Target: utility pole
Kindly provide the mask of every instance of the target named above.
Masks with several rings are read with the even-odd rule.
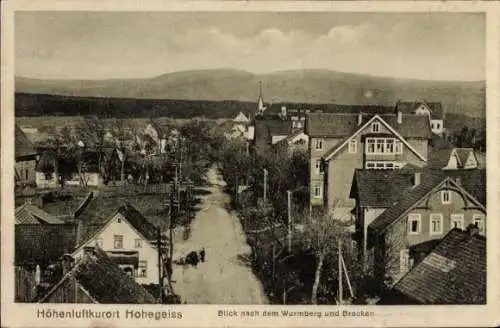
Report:
[[[291,253],[292,249],[292,225],[291,206],[291,201],[292,191],[288,190],[287,191],[287,199],[288,207],[287,205],[288,213],[288,252]]]
[[[163,281],[164,277],[162,275],[162,258],[161,254],[162,250],[162,243],[161,232],[160,228],[157,228],[157,241],[158,261],[158,269],[159,289],[159,301],[161,305],[163,302]]]
[[[338,299],[339,305],[341,305],[343,301],[343,290],[342,267],[342,261],[341,252],[342,254],[341,245],[341,241],[339,238],[338,243]]]
[[[266,205],[267,201],[267,181],[268,173],[267,169],[264,168],[264,183],[263,190],[264,196],[263,194],[264,205]]]
[[[348,273],[342,253],[340,253],[340,256],[342,264],[343,269],[346,279],[349,289],[351,297],[352,298],[354,298],[353,288],[352,287]]]

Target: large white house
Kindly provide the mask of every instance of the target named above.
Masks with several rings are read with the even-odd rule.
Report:
[[[105,251],[110,258],[123,270],[134,277],[136,281],[141,284],[159,283],[158,270],[157,228],[137,210],[129,204],[125,204],[116,211],[105,223],[102,227],[95,232],[81,238],[85,241],[79,245],[72,255],[75,259],[81,257],[84,253],[84,248],[88,246],[98,246]],[[78,229],[80,234],[84,234],[84,227]]]

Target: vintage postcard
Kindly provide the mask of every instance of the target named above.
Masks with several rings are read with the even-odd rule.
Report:
[[[299,327],[307,326],[490,326],[498,324],[499,221],[498,156],[500,3],[374,2],[216,2],[8,1],[2,4],[2,121],[1,155],[2,219],[2,327],[172,326]]]

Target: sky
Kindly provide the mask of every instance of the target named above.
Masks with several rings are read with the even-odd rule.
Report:
[[[15,19],[15,55],[17,76],[46,79],[88,79],[147,78],[175,71],[226,68],[231,68],[259,74],[285,70],[308,69],[323,69],[380,76],[429,80],[452,80],[469,81],[485,79],[485,19],[483,14],[441,13],[324,13],[188,12],[17,12]]]

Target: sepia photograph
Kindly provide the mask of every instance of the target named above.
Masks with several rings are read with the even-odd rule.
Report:
[[[11,82],[11,109],[2,102],[2,205],[9,204],[2,212],[2,249],[12,248],[12,258],[2,262],[2,273],[9,271],[9,302],[27,309],[35,320],[122,320],[184,320],[193,315],[186,305],[217,305],[207,322],[261,324],[280,317],[282,325],[294,319],[331,323],[336,319],[387,318],[383,311],[432,311],[430,306],[463,305],[464,310],[497,301],[491,292],[491,246],[487,246],[487,190],[491,193],[491,145],[491,114],[489,93],[488,16],[485,12],[404,11],[202,10],[18,10],[10,17],[12,42],[9,77],[2,61],[2,80]],[[7,142],[12,142],[13,151],[6,151]]]

